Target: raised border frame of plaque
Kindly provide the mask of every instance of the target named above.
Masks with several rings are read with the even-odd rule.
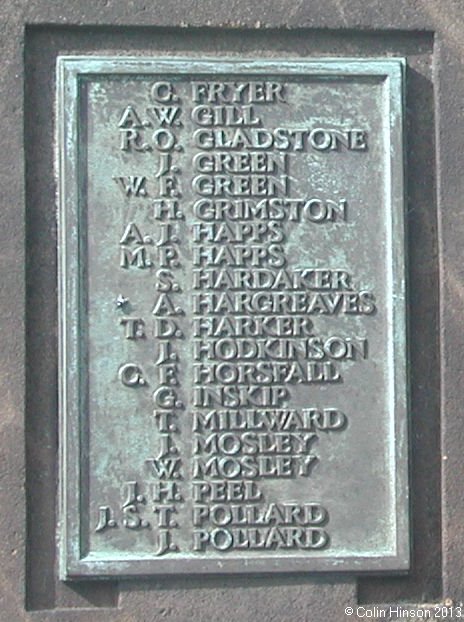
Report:
[[[408,413],[406,323],[404,188],[404,138],[403,133],[404,61],[400,59],[375,59],[249,60],[180,58],[94,57],[62,57],[58,59],[57,138],[57,163],[59,186],[59,304],[60,338],[60,523],[59,527],[60,573],[63,579],[142,576],[159,574],[322,571],[377,572],[405,571],[409,566]],[[181,76],[186,80],[193,76],[244,75],[260,78],[270,75],[286,78],[301,76],[336,78],[376,78],[384,83],[384,118],[390,156],[385,158],[387,186],[385,190],[386,228],[387,246],[385,256],[388,267],[388,350],[385,364],[389,380],[388,444],[390,456],[388,477],[393,491],[390,515],[395,541],[390,551],[381,550],[355,555],[310,553],[306,556],[292,557],[286,555],[234,557],[230,555],[213,558],[190,554],[169,559],[152,556],[148,552],[141,555],[88,553],[82,545],[89,524],[88,511],[83,505],[84,473],[89,456],[85,406],[88,363],[85,341],[81,338],[80,329],[86,313],[83,302],[84,275],[87,269],[82,239],[84,235],[83,166],[79,145],[84,118],[80,109],[80,79],[103,75],[132,76],[151,74],[161,76]]]

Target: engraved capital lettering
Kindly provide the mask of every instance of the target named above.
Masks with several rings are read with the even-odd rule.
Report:
[[[397,58],[275,58],[265,51],[254,58],[242,58],[238,47],[230,58],[118,56],[58,57],[57,155],[59,204],[60,384],[60,576],[65,580],[196,574],[282,572],[404,572],[409,568],[406,340],[403,111],[405,61]]]
[[[119,378],[123,385],[130,387],[145,386],[147,383],[142,370],[138,364],[126,363],[119,368],[118,374]]]
[[[117,526],[117,524],[113,517],[113,515],[110,506],[100,506],[98,514],[98,521],[94,531],[99,532],[103,531],[107,528],[113,528]]]

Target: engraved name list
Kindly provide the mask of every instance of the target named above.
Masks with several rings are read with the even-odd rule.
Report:
[[[250,572],[302,570],[402,570],[408,565],[403,205],[402,184],[402,62],[398,60],[348,61],[224,61],[62,58],[61,63],[61,150],[62,436],[62,574],[66,577],[195,572]]]

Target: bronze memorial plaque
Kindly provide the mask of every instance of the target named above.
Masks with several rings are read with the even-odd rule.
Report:
[[[302,571],[405,571],[409,563],[403,120],[403,59],[225,59],[61,56],[58,62],[58,119],[61,459],[60,559],[62,579],[185,573],[252,573]]]

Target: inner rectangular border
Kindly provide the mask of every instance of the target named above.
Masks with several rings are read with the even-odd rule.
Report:
[[[60,521],[59,525],[60,575],[62,579],[143,576],[162,574],[298,572],[304,571],[377,572],[406,571],[409,566],[408,414],[406,324],[403,109],[405,64],[403,59],[371,59],[255,60],[172,58],[70,56],[57,59],[57,143],[56,166],[58,174],[59,222],[59,358],[60,443]],[[232,74],[296,76],[371,77],[384,79],[388,92],[384,105],[385,130],[390,138],[390,161],[385,173],[389,179],[391,220],[387,222],[388,247],[386,253],[390,268],[388,283],[391,289],[389,304],[389,349],[387,362],[393,370],[390,400],[392,405],[390,424],[395,445],[390,474],[395,483],[396,550],[389,556],[311,557],[307,559],[236,557],[228,556],[224,560],[191,559],[165,560],[155,557],[119,556],[115,557],[81,556],[81,490],[80,481],[87,449],[81,396],[85,393],[86,355],[80,332],[82,315],[84,256],[81,248],[83,221],[81,194],[82,188],[80,167],[79,78],[94,75],[148,75],[152,73],[183,76]]]

